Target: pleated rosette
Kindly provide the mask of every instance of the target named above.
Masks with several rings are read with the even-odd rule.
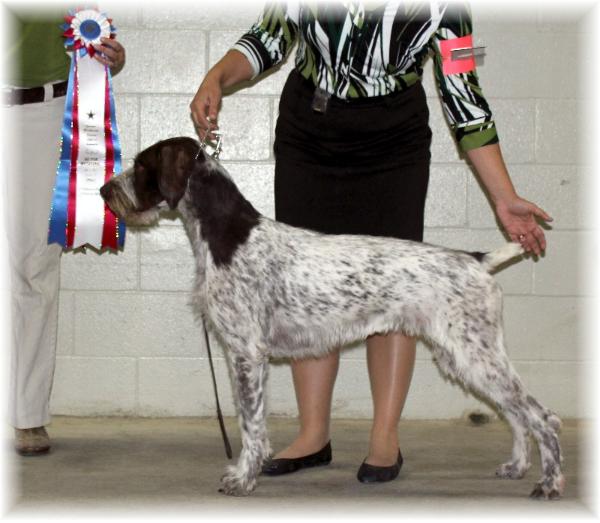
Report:
[[[65,46],[78,51],[81,56],[87,52],[92,58],[96,52],[93,46],[101,43],[101,38],[113,38],[117,32],[112,25],[112,21],[104,14],[92,9],[82,9],[80,10],[70,11],[65,18],[66,22],[62,27],[64,31],[63,35],[66,39]]]
[[[99,192],[101,186],[122,170],[121,155],[110,69],[93,58],[96,52],[94,45],[101,43],[101,38],[115,38],[115,29],[107,16],[93,9],[79,9],[68,13],[63,26],[66,48],[73,51],[64,111],[61,142],[61,151],[50,213],[48,243],[58,243],[66,249],[87,245],[99,249],[107,248],[116,249],[124,245],[125,227],[103,201]]]

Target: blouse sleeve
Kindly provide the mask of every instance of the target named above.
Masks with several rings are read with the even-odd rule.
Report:
[[[269,69],[284,60],[294,43],[298,32],[298,4],[293,2],[268,2],[261,16],[248,32],[241,37],[232,48],[244,54],[254,69],[253,78]]]
[[[430,42],[434,52],[434,71],[446,116],[454,133],[460,148],[464,151],[499,142],[491,111],[479,85],[478,76],[475,69],[468,72],[444,75],[441,50],[441,41],[448,40],[472,35],[472,24],[470,10],[467,4],[450,2],[442,17],[439,27]]]

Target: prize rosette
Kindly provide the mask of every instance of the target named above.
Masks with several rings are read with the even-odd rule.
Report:
[[[121,153],[115,113],[111,74],[109,68],[93,58],[96,52],[93,44],[101,44],[101,37],[114,38],[115,30],[108,18],[97,10],[84,8],[69,12],[62,27],[64,31],[65,45],[72,53],[62,130],[61,151],[50,213],[48,243],[58,243],[66,249],[88,245],[98,249],[108,248],[117,249],[124,245],[125,227],[104,202],[99,193],[100,187],[115,175],[121,172]]]

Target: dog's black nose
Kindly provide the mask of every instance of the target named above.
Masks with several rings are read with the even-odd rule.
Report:
[[[105,200],[109,199],[112,192],[112,187],[110,184],[106,184],[100,188],[100,193],[101,197]]]

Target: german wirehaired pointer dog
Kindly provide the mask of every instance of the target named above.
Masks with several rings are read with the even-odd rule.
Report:
[[[271,452],[266,425],[265,390],[269,357],[306,358],[324,356],[328,351],[374,334],[399,331],[426,339],[439,368],[445,375],[490,404],[509,422],[514,438],[511,458],[495,471],[502,478],[521,479],[529,468],[529,435],[536,439],[541,455],[542,476],[530,496],[556,500],[564,488],[558,432],[561,420],[528,393],[505,353],[502,324],[502,297],[500,287],[489,273],[500,264],[522,253],[521,245],[510,243],[490,253],[469,253],[411,241],[365,236],[320,234],[279,223],[260,215],[238,190],[229,175],[219,163],[204,153],[195,140],[181,137],[161,141],[138,154],[133,167],[105,185],[100,192],[112,210],[129,224],[150,224],[156,222],[161,208],[179,209],[191,240],[196,262],[195,304],[226,347],[233,378],[243,445],[237,466],[229,466],[222,480],[222,490],[229,495],[247,495],[255,488],[262,464]]]

